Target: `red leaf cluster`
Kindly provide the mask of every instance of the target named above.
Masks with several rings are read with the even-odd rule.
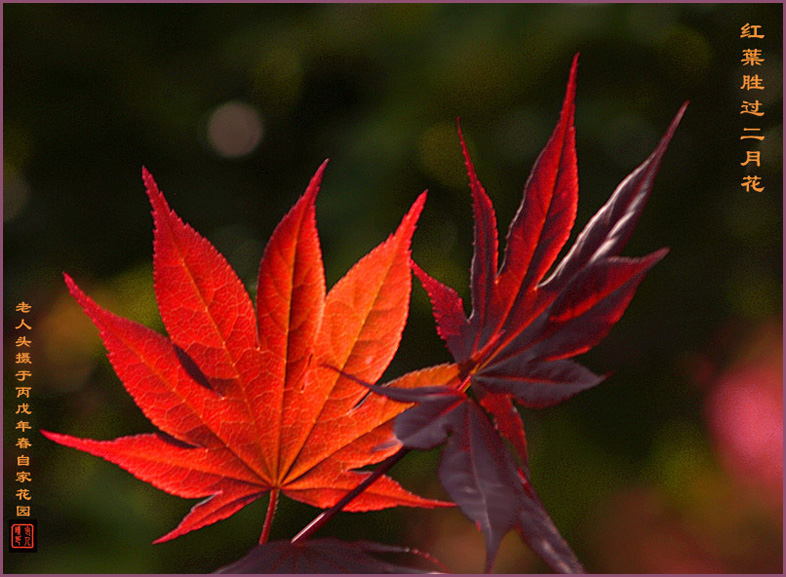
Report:
[[[555,527],[529,481],[525,432],[515,403],[532,408],[554,405],[603,380],[571,359],[598,343],[621,317],[647,271],[667,254],[663,249],[638,259],[619,256],[641,215],[662,157],[685,108],[681,109],[652,155],[620,184],[556,267],[555,263],[569,237],[577,212],[578,184],[574,120],[577,62],[574,58],[559,121],[527,180],[519,209],[511,223],[501,266],[495,210],[480,182],[459,129],[472,197],[475,225],[471,280],[472,312],[467,317],[461,297],[410,261],[410,242],[426,196],[421,194],[391,237],[367,254],[327,293],[314,206],[325,165],[320,166],[304,194],[274,231],[261,261],[255,305],[223,256],[171,210],[150,174],[143,174],[155,222],[154,275],[156,296],[168,338],[101,309],[66,276],[69,289],[98,327],[118,377],[159,432],[98,442],[45,431],[50,439],[107,459],[161,489],[186,498],[203,498],[175,529],[156,541],[165,541],[227,517],[268,492],[272,499],[260,541],[265,543],[279,493],[320,508],[332,507],[370,475],[355,469],[382,461],[405,449],[426,449],[445,444],[438,474],[449,496],[484,534],[488,552],[486,568],[490,570],[502,538],[513,528],[557,572],[581,572],[583,568]],[[438,331],[456,361],[408,374],[385,386],[374,386],[396,353],[407,317],[413,269],[431,298]],[[298,568],[335,555],[319,543],[292,542],[261,547],[236,566],[239,570],[279,567]],[[433,507],[446,504],[410,494],[389,477],[380,476],[345,507],[358,512],[400,505]],[[355,560],[349,567],[384,567],[366,554],[378,546],[337,545]]]

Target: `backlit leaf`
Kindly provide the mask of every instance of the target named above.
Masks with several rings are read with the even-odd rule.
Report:
[[[65,283],[100,331],[116,373],[141,409],[161,433],[125,437],[111,441],[93,441],[45,431],[48,438],[114,462],[142,480],[177,496],[202,499],[176,528],[156,541],[165,541],[230,516],[245,505],[272,491],[321,508],[331,507],[370,473],[353,470],[381,461],[400,448],[392,434],[392,419],[408,406],[378,396],[358,405],[367,388],[324,367],[327,363],[375,382],[396,353],[408,312],[411,285],[410,242],[426,196],[419,197],[395,233],[355,265],[327,295],[315,216],[315,200],[326,164],[321,165],[304,194],[274,231],[260,265],[256,309],[237,275],[218,251],[173,212],[149,172],[143,174],[155,222],[154,275],[156,297],[168,337],[105,311],[82,292],[68,275]],[[415,496],[384,475],[349,505],[346,510],[374,510],[399,505],[431,507],[444,504]]]

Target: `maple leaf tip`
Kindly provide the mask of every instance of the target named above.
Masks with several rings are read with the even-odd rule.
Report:
[[[413,204],[402,220],[395,234],[399,234],[402,230],[408,230],[407,234],[412,235],[416,227],[416,224],[423,210],[427,195],[427,191],[424,191],[418,196]]]
[[[417,263],[410,255],[409,261],[411,270],[425,288],[426,284],[430,281],[430,277]]]
[[[570,70],[562,109],[560,115],[561,120],[566,114],[568,117],[568,121],[572,126],[575,112],[575,100],[577,80],[578,59],[579,53],[574,56]]]
[[[474,198],[481,193],[482,188],[480,183],[466,143],[460,124],[458,124],[457,128],[465,164],[467,171],[470,187]]]
[[[81,440],[81,439],[65,434],[53,432],[41,429],[38,431],[46,438],[54,442],[67,447],[76,448],[73,443]]]
[[[302,196],[308,199],[306,202],[310,205],[314,206],[326,168],[329,162],[329,158],[326,158],[320,165],[310,180],[305,192]]]
[[[153,189],[157,190],[158,189],[157,185],[153,176],[147,168],[144,165],[142,168],[142,178],[147,190]]]
[[[659,170],[662,159],[670,142],[675,134],[678,127],[689,105],[689,101],[685,101],[682,105],[670,123],[666,131],[653,151],[640,167],[649,166],[653,175]]]
[[[680,123],[685,114],[690,103],[690,101],[685,101],[681,106],[678,111],[671,123],[667,132],[671,136],[675,132],[677,127]]]
[[[70,293],[78,302],[84,309],[86,306],[86,302],[89,303],[89,299],[76,283],[71,276],[66,273],[63,273],[65,282]]]
[[[63,273],[65,282],[70,293],[82,309],[90,318],[95,326],[103,334],[104,326],[101,320],[102,309],[85,293],[67,273]]]
[[[157,538],[150,543],[154,545],[163,543],[171,540],[179,536],[178,531],[179,527],[168,533]]]
[[[425,204],[428,194],[428,190],[426,189],[420,193],[413,204],[413,208],[415,206],[419,206],[421,210]]]
[[[674,135],[686,112],[690,101],[686,101],[681,106],[670,123],[666,132],[661,139],[651,157],[662,156]]]
[[[330,160],[329,158],[325,158],[325,159],[320,165],[317,170],[317,173],[322,174],[325,170]]]
[[[168,204],[151,173],[143,168],[143,179],[146,190],[146,193],[151,204],[153,211],[154,220],[157,220],[157,215],[167,213],[171,211]]]
[[[670,247],[664,247],[652,253],[651,257],[654,261],[656,263],[663,259],[670,251]]]

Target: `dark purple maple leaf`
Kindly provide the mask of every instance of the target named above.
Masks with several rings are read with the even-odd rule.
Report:
[[[666,248],[639,259],[617,256],[629,239],[642,212],[664,152],[684,112],[684,104],[652,155],[619,185],[605,205],[594,216],[550,276],[545,278],[569,237],[576,216],[578,189],[574,120],[577,56],[573,62],[559,122],[532,170],[524,189],[523,200],[509,228],[503,264],[498,268],[499,257],[496,218],[493,206],[476,174],[460,129],[459,133],[472,193],[475,223],[471,283],[472,314],[467,318],[462,300],[455,291],[432,278],[413,262],[413,269],[431,298],[438,331],[459,366],[459,375],[451,381],[406,391],[373,386],[374,391],[398,401],[419,403],[396,419],[395,435],[407,448],[426,449],[445,443],[439,475],[447,493],[484,534],[488,552],[485,570],[490,571],[502,537],[515,527],[532,549],[557,572],[583,572],[583,568],[548,516],[529,481],[526,442],[522,421],[513,401],[530,408],[550,407],[604,380],[569,358],[588,350],[605,337],[624,312],[646,272],[666,255]],[[510,441],[519,457],[518,462],[504,444],[503,437]],[[466,394],[470,388],[478,401]]]
[[[340,573],[425,573],[426,571],[382,560],[374,556],[379,554],[408,553],[420,556],[434,562],[431,558],[415,550],[366,541],[348,542],[333,538],[321,538],[294,543],[290,541],[275,541],[260,545],[252,549],[247,555],[236,562],[215,572],[218,573],[243,574],[251,573],[255,574]]]

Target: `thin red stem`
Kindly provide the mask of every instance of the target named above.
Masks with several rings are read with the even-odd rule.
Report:
[[[307,539],[327,523],[348,504],[369,487],[373,483],[406,455],[411,450],[406,448],[401,448],[400,450],[382,462],[373,472],[351,491],[347,494],[332,507],[322,512],[300,531],[296,536],[291,539],[291,543],[295,543]]]
[[[273,519],[277,508],[279,492],[278,489],[272,489],[269,500],[268,507],[263,527],[262,533],[259,540],[259,544],[263,544],[267,542],[270,534]]]

